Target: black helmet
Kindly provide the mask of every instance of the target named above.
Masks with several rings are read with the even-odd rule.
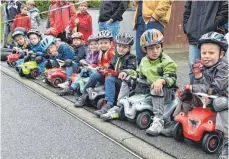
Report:
[[[14,31],[12,35],[13,40],[16,36],[20,35],[25,36],[25,34],[21,31]]]
[[[39,32],[40,31],[36,29],[32,29],[28,31],[27,35],[28,39],[31,34],[35,34],[39,37],[41,37],[41,33]]]
[[[216,32],[210,32],[208,33],[207,33],[201,36],[201,37],[198,42],[198,48],[200,48],[202,44],[207,43],[214,43],[220,46],[221,49],[222,47],[222,50],[226,52],[228,48],[228,43],[224,35]]]
[[[104,30],[102,32],[101,30],[98,34],[98,40],[103,39],[113,39],[112,33],[110,31]]]
[[[131,47],[134,43],[134,39],[132,35],[130,34],[124,33],[120,33],[116,36],[116,40],[115,40],[117,44],[122,44],[131,45]]]

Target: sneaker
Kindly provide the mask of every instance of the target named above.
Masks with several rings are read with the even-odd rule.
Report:
[[[69,87],[65,88],[56,94],[58,94],[60,96],[70,95],[74,95],[74,90],[71,86],[67,86]]]
[[[174,127],[176,123],[177,122],[173,122],[170,124],[171,125],[166,128],[162,129],[160,133],[165,136],[167,137],[171,137],[174,135],[172,135],[174,128]]]
[[[224,138],[223,144],[222,147],[222,151],[218,159],[228,159],[228,138]]]
[[[88,94],[82,94],[81,96],[76,98],[75,107],[80,107],[84,106],[85,102],[85,99]]]
[[[45,73],[39,73],[41,74],[37,77],[35,78],[38,80],[42,80],[43,81],[46,77]]]
[[[158,118],[154,117],[153,124],[152,122],[150,126],[146,131],[146,133],[152,135],[152,136],[156,136],[160,134],[160,133],[164,128],[164,121]]]
[[[68,87],[70,84],[69,80],[68,82],[67,80],[66,82],[58,84],[59,87],[64,89]]]
[[[114,106],[114,107],[108,110],[106,114],[103,114],[99,117],[105,121],[107,121],[113,119],[118,119],[119,117],[119,111],[120,107]]]
[[[112,108],[112,105],[108,104],[105,104],[103,108],[99,110],[93,112],[96,114],[96,115],[100,117],[102,114],[106,114],[109,109]]]

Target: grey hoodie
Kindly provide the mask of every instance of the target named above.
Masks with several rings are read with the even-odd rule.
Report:
[[[213,66],[209,68],[205,68],[202,78],[194,80],[193,88],[193,92],[197,92],[208,93],[210,87],[212,89],[212,93],[213,95],[222,96],[226,96],[226,92],[228,91],[228,62],[226,56],[224,56],[218,63]]]
[[[40,19],[39,10],[36,8],[32,8],[34,9],[29,10],[30,20],[31,18],[32,29],[38,29],[40,24]]]

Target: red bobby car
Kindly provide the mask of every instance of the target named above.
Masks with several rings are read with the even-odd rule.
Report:
[[[173,131],[173,137],[178,141],[183,142],[185,138],[192,140],[196,142],[201,142],[202,140],[202,147],[206,153],[213,153],[217,152],[218,148],[220,147],[221,141],[221,137],[219,133],[215,130],[216,122],[216,112],[213,112],[210,108],[206,108],[205,100],[206,96],[208,98],[216,98],[216,96],[211,95],[210,97],[209,95],[202,93],[192,93],[196,95],[201,99],[203,103],[203,107],[196,107],[191,110],[188,114],[182,112],[175,117],[175,121],[177,121]]]
[[[54,69],[49,69],[47,73],[47,75],[45,79],[45,81],[47,84],[51,84],[53,86],[57,88],[58,86],[58,84],[65,82],[67,77],[66,74],[65,68],[52,68]],[[71,77],[70,78],[71,81],[74,81],[76,77],[77,77],[81,74],[73,73]]]
[[[15,53],[17,52],[13,52],[7,56],[7,64],[12,67],[15,67],[16,65],[16,61],[20,59],[19,58],[20,54]]]

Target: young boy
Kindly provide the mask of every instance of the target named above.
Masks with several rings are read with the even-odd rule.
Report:
[[[129,34],[123,33],[119,33],[116,38],[115,43],[116,41],[116,47],[117,53],[115,57],[112,60],[110,64],[109,68],[118,72],[118,76],[109,75],[105,80],[105,98],[107,103],[105,104],[103,108],[94,112],[96,115],[100,116],[103,114],[107,113],[108,109],[112,108],[115,101],[115,96],[116,92],[119,92],[121,85],[123,78],[124,80],[125,74],[130,74],[135,70],[137,66],[136,61],[136,57],[130,53],[131,46],[132,46],[134,42],[134,37]]]
[[[141,62],[137,71],[138,77],[141,78],[146,78],[147,82],[151,84],[151,89],[152,101],[154,117],[153,122],[150,127],[146,131],[146,133],[157,136],[164,127],[165,121],[163,118],[164,110],[165,105],[171,102],[175,93],[176,76],[177,66],[175,62],[166,54],[162,53],[163,41],[164,38],[162,33],[156,29],[152,29],[145,31],[142,35],[140,40],[140,44],[146,54],[146,56],[142,58]],[[126,96],[128,97],[130,93],[130,86],[127,82],[123,81],[118,98],[118,101]],[[109,115],[108,113],[100,117],[104,119],[108,119],[119,118],[119,113],[121,109],[119,105],[114,113]],[[125,79],[128,74],[124,73],[123,78]],[[164,98],[166,97],[172,97],[170,98]]]
[[[228,45],[227,41],[223,35],[215,32],[210,32],[205,34],[199,39],[198,46],[200,50],[202,63],[194,64],[193,69],[198,71],[193,71],[195,76],[194,83],[189,88],[185,89],[182,96],[180,97],[181,99],[174,113],[174,116],[178,115],[182,110],[186,113],[191,109],[193,105],[197,105],[202,104],[195,95],[192,94],[192,92],[196,92],[205,93],[218,96],[217,98],[213,99],[213,101],[209,100],[209,102],[217,113],[216,120],[216,129],[224,133],[224,139],[222,151],[220,158],[228,158],[228,62],[226,56],[225,58],[225,53],[228,49]]]
[[[38,29],[40,25],[40,18],[39,11],[36,7],[35,9],[35,4],[34,0],[29,0],[26,2],[28,9],[30,18],[32,26],[32,29]]]
[[[88,51],[87,58],[85,61],[84,59],[80,60],[80,64],[83,65],[97,65],[97,62],[99,53],[98,44],[98,40],[97,35],[91,35],[88,39]],[[78,93],[76,94],[81,95],[81,90],[84,89],[80,87],[80,81],[82,80],[87,81],[88,79],[88,78],[92,72],[87,69],[88,68],[83,68],[80,73],[80,77],[76,78],[74,82],[69,86],[61,91],[59,93],[60,96],[70,95],[74,95],[74,93]]]
[[[87,45],[87,40],[90,35],[92,35],[92,20],[91,16],[87,11],[88,5],[86,1],[85,1],[79,4],[79,10],[80,12],[76,14],[76,17],[71,20],[69,26],[70,32],[74,33],[73,32],[75,29],[77,32],[81,32],[83,34],[85,41],[85,45]],[[78,1],[80,2],[83,0]]]
[[[104,84],[105,80],[104,76],[101,74],[97,72],[97,68],[101,67],[102,68],[107,69],[109,66],[111,60],[114,56],[115,54],[115,50],[113,46],[113,37],[111,33],[109,31],[105,30],[98,33],[98,41],[100,52],[98,58],[98,67],[94,68],[89,66],[88,69],[91,70],[92,70],[92,74],[91,74],[89,79],[83,90],[82,95],[78,98],[76,100],[75,107],[82,107],[85,103],[84,104],[84,99],[87,94],[87,92],[86,90],[90,87],[95,87],[98,81],[100,84]]]
[[[71,83],[70,78],[74,71],[75,70],[76,72],[79,68],[80,64],[80,60],[85,59],[86,57],[86,51],[84,45],[84,41],[83,34],[79,32],[75,32],[77,33],[72,34],[72,40],[73,42],[71,46],[73,47],[74,51],[75,55],[74,53],[73,61],[68,59],[69,60],[66,60],[64,65],[66,68],[67,79],[66,82],[57,85],[60,86],[58,87],[64,88],[68,87],[70,84]]]
[[[15,31],[13,30],[17,27],[21,27],[26,28],[24,29],[28,32],[32,27],[32,25],[30,19],[27,14],[28,10],[27,12],[28,9],[26,5],[24,4],[22,4],[20,8],[21,12],[21,13],[16,15],[15,19],[12,25],[12,30]]]

